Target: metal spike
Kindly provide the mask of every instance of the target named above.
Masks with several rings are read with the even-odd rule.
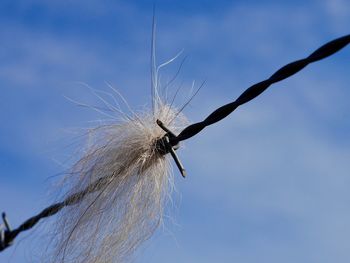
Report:
[[[175,151],[176,150],[179,148],[179,144],[173,145],[170,142],[170,138],[176,138],[176,135],[169,130],[158,118],[156,121],[156,122],[166,133],[162,139],[161,139],[166,149],[165,148],[165,153],[170,153],[174,160],[181,174],[185,179],[186,175],[186,171],[179,158]]]

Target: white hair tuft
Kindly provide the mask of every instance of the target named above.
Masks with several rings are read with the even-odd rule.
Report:
[[[154,112],[143,113],[142,115],[125,118],[118,123],[109,125],[105,125],[89,130],[88,136],[89,144],[84,155],[73,167],[71,171],[64,179],[65,185],[69,187],[67,197],[81,192],[83,196],[74,196],[80,201],[75,204],[67,207],[59,216],[56,234],[54,241],[55,256],[53,258],[53,262],[124,262],[129,260],[132,253],[141,243],[150,237],[162,222],[163,207],[173,187],[173,178],[170,168],[169,157],[158,152],[156,142],[166,134],[156,123],[156,119],[160,119],[168,128],[176,133],[188,123],[183,115],[157,99],[155,103]],[[95,189],[90,189],[88,194],[83,194],[92,184]]]

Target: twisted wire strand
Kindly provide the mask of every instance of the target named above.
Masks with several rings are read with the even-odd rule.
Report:
[[[272,84],[287,78],[297,73],[311,63],[318,61],[332,55],[340,50],[350,43],[350,35],[346,35],[327,43],[319,48],[306,58],[289,63],[278,70],[267,79],[253,85],[247,89],[233,102],[227,104],[217,109],[213,112],[203,121],[188,126],[177,136],[173,136],[169,137],[171,146],[175,146],[181,141],[188,139],[197,134],[206,127],[215,123],[225,118],[239,106],[246,103],[255,98],[265,91]],[[5,222],[6,227],[0,228],[0,251],[2,251],[12,244],[13,240],[22,232],[30,229],[36,225],[41,219],[54,215],[66,206],[70,206],[80,202],[85,196],[98,190],[109,181],[110,175],[99,179],[80,192],[79,192],[67,197],[63,202],[56,203],[46,208],[36,215],[28,219],[17,228],[13,230],[9,229],[7,222]]]
[[[297,73],[311,63],[318,61],[332,55],[343,48],[350,43],[350,35],[345,35],[345,36],[338,38],[327,43],[319,48],[306,58],[289,63],[278,70],[267,79],[253,85],[247,89],[233,102],[227,104],[217,109],[208,116],[205,120],[188,126],[176,137],[171,139],[170,144],[175,145],[181,141],[188,139],[202,131],[206,127],[215,123],[225,118],[241,105],[246,103],[255,98],[265,91],[272,84],[285,79]]]
[[[10,246],[15,238],[22,232],[30,229],[36,225],[41,219],[54,215],[64,208],[64,207],[73,205],[78,203],[87,195],[94,192],[100,190],[103,186],[107,184],[111,176],[106,176],[99,179],[93,183],[83,190],[67,197],[64,201],[56,203],[44,209],[36,215],[28,219],[24,222],[16,229],[10,230],[8,226],[0,230],[0,252]]]

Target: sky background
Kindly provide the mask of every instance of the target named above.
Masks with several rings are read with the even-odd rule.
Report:
[[[176,180],[175,207],[170,209],[172,219],[138,252],[136,263],[151,262],[238,262],[242,263],[265,262],[348,262],[350,258],[350,141],[349,66],[350,48],[348,47],[330,58],[311,65],[293,77],[275,85],[255,100],[241,107],[224,120],[185,142],[179,154],[189,174],[185,181],[175,169]],[[81,108],[67,100],[64,96],[95,105],[99,102],[79,81],[101,91],[109,91],[106,82],[110,83],[122,93],[133,108],[139,110],[150,103],[150,45],[153,1],[121,1],[1,0],[0,6],[0,209],[7,212],[11,224],[15,227],[51,203],[50,194],[51,178],[65,170],[70,163],[74,148],[67,146],[76,138],[73,131],[103,117],[90,109]],[[182,57],[164,70],[163,77],[168,80],[174,75],[183,57],[187,57],[176,84],[185,83],[176,105],[182,105],[190,91],[190,84],[194,80],[198,83],[206,80],[205,86],[184,111],[192,122],[203,120],[214,109],[233,100],[250,85],[269,76],[282,65],[306,56],[327,41],[349,33],[350,17],[350,3],[346,0],[282,1],[265,0],[257,1],[174,1],[156,1],[157,37],[157,57],[160,64],[184,49]],[[13,246],[0,254],[0,262],[35,262],[35,254],[41,254],[36,230],[20,235]]]

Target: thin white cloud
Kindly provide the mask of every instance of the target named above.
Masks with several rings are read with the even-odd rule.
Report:
[[[307,69],[290,80],[277,84],[259,98],[242,107],[222,122],[206,129],[199,135],[185,143],[187,148],[178,152],[189,173],[188,178],[178,184],[186,199],[182,203],[181,223],[183,228],[177,231],[179,247],[172,249],[172,242],[158,251],[154,262],[162,261],[225,262],[255,262],[265,259],[271,262],[295,262],[325,261],[333,257],[342,261],[347,260],[348,225],[350,214],[347,209],[349,179],[347,175],[349,152],[347,146],[327,129],[327,121],[331,120],[342,129],[347,129],[346,117],[343,124],[337,117],[340,112],[350,112],[347,101],[349,77],[337,74],[337,69],[345,66],[334,57],[335,62],[323,62]],[[206,86],[186,111],[194,121],[200,120],[217,107],[232,100],[247,86],[268,76],[281,65],[303,56],[334,36],[346,25],[341,23],[348,20],[342,10],[343,1],[318,6],[323,13],[311,12],[309,8],[292,5],[287,7],[238,4],[231,6],[218,15],[209,13],[188,17],[178,13],[159,15],[158,47],[160,58],[167,57],[184,48],[191,58],[183,75],[184,81],[207,79]],[[26,25],[12,23],[12,27],[2,27],[11,56],[22,53],[19,64],[7,64],[0,62],[1,78],[13,88],[34,90],[38,93],[26,92],[20,100],[38,102],[32,98],[49,96],[51,100],[30,118],[18,113],[28,111],[30,104],[18,105],[18,112],[14,112],[13,130],[23,131],[13,135],[20,143],[13,143],[14,148],[36,155],[46,147],[44,142],[61,128],[65,128],[78,119],[91,117],[62,104],[63,99],[51,96],[69,90],[71,86],[63,88],[59,84],[66,81],[103,82],[105,77],[118,73],[113,80],[122,85],[134,105],[147,95],[149,57],[147,39],[135,40],[134,45],[116,45],[114,56],[108,56],[111,46],[102,51],[110,39],[87,43],[85,36],[67,36],[44,31],[38,32]],[[117,8],[94,7],[70,2],[68,7],[83,11],[87,8],[85,15],[112,15]],[[145,36],[150,32],[150,26],[139,23],[139,31],[128,33]],[[130,12],[124,15],[135,18],[134,25],[138,16],[151,17],[130,6]],[[68,6],[56,0],[49,8],[63,10]],[[16,183],[6,186],[9,192],[17,192]],[[274,220],[281,221],[282,227],[278,227]],[[55,72],[45,73],[48,68],[53,68]],[[74,92],[83,98],[87,94]],[[125,28],[131,19],[126,17]],[[126,70],[113,70],[125,66]],[[236,236],[236,240],[230,239],[230,235]],[[291,232],[283,227],[292,227]],[[282,234],[288,236],[281,241]],[[145,42],[144,46],[135,43]],[[241,226],[245,230],[239,233]],[[23,2],[24,8],[29,6]]]

